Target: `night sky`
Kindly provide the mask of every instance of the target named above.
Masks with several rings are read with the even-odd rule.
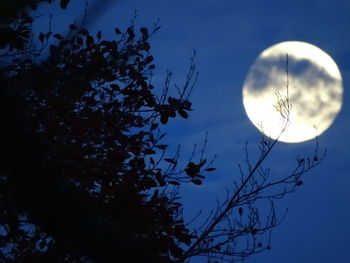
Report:
[[[165,78],[166,70],[173,71],[173,84],[183,85],[193,51],[197,51],[196,64],[200,76],[191,97],[194,109],[188,120],[174,120],[163,129],[168,133],[165,141],[175,148],[177,144],[181,144],[184,159],[190,155],[194,143],[201,145],[208,130],[208,158],[218,154],[215,164],[217,170],[209,175],[203,186],[187,186],[181,190],[182,200],[185,206],[184,215],[189,220],[200,208],[207,211],[214,206],[216,198],[224,198],[225,190],[238,175],[237,163],[244,164],[243,147],[247,140],[253,159],[261,135],[249,120],[243,107],[242,98],[242,86],[250,67],[260,52],[272,45],[284,41],[294,40],[307,42],[317,46],[327,53],[335,60],[342,74],[344,89],[343,106],[332,126],[319,137],[320,149],[327,148],[327,156],[321,165],[306,175],[303,186],[295,193],[276,203],[277,210],[283,213],[288,206],[289,211],[285,221],[273,232],[272,243],[272,250],[251,257],[245,261],[251,263],[271,263],[278,262],[291,263],[328,262],[345,263],[349,262],[350,226],[350,161],[348,155],[350,144],[349,106],[350,58],[350,0],[320,0],[316,1],[296,0],[273,1],[269,0],[231,1],[225,0],[209,1],[128,0],[117,0],[98,6],[91,0],[86,24],[92,32],[102,29],[105,38],[114,38],[114,27],[126,28],[136,9],[138,16],[135,22],[136,27],[152,27],[159,17],[162,28],[151,40],[152,54],[155,58],[156,69],[153,81],[155,85],[161,86]],[[303,143],[291,144],[279,142],[268,160],[268,165],[276,176],[285,174],[292,168],[298,155],[312,154],[316,141],[308,141]],[[63,30],[79,16],[83,9],[83,1],[73,1],[68,11],[58,11],[51,7],[45,10],[44,14],[53,13],[53,30]],[[203,262],[197,259],[192,262]]]

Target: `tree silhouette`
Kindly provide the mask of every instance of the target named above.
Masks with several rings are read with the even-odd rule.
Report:
[[[52,31],[35,34],[32,30],[33,17],[19,5],[3,8],[13,13],[2,17],[3,22],[0,29],[0,55],[3,61],[0,69],[1,91],[1,118],[4,124],[1,130],[0,207],[0,259],[6,262],[86,262],[91,259],[97,262],[116,262],[127,256],[128,261],[147,262],[188,262],[192,256],[206,256],[209,262],[226,261],[232,262],[270,248],[271,231],[280,221],[274,210],[273,201],[293,191],[302,184],[301,176],[321,162],[317,146],[312,158],[297,159],[297,166],[289,175],[270,181],[269,169],[263,169],[263,163],[277,142],[263,136],[260,145],[260,155],[255,163],[251,161],[246,147],[247,171],[240,167],[241,175],[226,198],[199,228],[190,229],[182,218],[182,205],[179,201],[178,187],[185,183],[201,185],[206,174],[215,170],[205,156],[206,140],[198,156],[195,151],[185,164],[181,166],[179,149],[170,157],[167,151],[168,146],[164,141],[165,134],[160,132],[160,127],[176,117],[188,118],[192,107],[189,97],[197,78],[196,68],[192,57],[185,83],[182,88],[177,88],[178,96],[170,96],[171,73],[166,74],[164,86],[159,90],[152,85],[153,60],[149,40],[160,28],[157,22],[152,29],[136,28],[133,22],[126,30],[115,29],[116,40],[105,40],[100,30],[95,36],[78,24],[70,24],[68,37]],[[277,108],[288,125],[290,106],[288,99],[281,96]],[[266,219],[262,218],[259,202],[269,203],[269,213]],[[50,51],[46,60],[39,57],[46,48]],[[26,1],[33,9],[42,1]],[[61,7],[66,8],[70,0],[60,0]]]

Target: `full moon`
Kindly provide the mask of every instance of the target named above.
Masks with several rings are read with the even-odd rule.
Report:
[[[247,114],[252,123],[262,132],[270,138],[289,143],[295,143],[310,140],[321,134],[332,125],[342,105],[343,88],[341,74],[336,64],[330,56],[319,48],[311,44],[297,41],[289,41],[273,45],[262,52],[251,67],[244,83],[243,90],[243,103]],[[289,113],[286,117],[286,108]]]

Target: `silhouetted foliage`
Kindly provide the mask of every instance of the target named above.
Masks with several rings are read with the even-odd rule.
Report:
[[[2,163],[0,173],[0,260],[8,262],[85,262],[90,258],[105,262],[117,260],[120,256],[112,253],[138,254],[146,262],[184,262],[195,256],[206,256],[211,263],[215,260],[233,261],[270,248],[270,232],[278,223],[273,204],[273,200],[293,191],[302,184],[301,176],[322,161],[316,150],[313,159],[298,159],[296,169],[289,175],[274,181],[268,180],[270,171],[262,168],[263,161],[277,142],[263,137],[260,147],[261,154],[255,164],[247,158],[248,169],[246,175],[241,168],[241,176],[224,202],[218,205],[217,210],[209,215],[206,222],[200,227],[191,230],[184,222],[177,187],[184,183],[202,184],[206,174],[215,170],[204,155],[206,141],[196,162],[194,153],[182,168],[179,162],[180,151],[169,157],[167,151],[168,146],[164,141],[165,134],[160,132],[160,127],[176,117],[188,119],[192,106],[189,97],[197,77],[193,58],[183,87],[178,90],[178,96],[168,96],[171,74],[166,74],[164,87],[160,90],[152,86],[152,73],[155,68],[154,59],[150,52],[150,37],[160,29],[157,23],[150,29],[143,27],[139,29],[132,23],[126,30],[115,28],[116,40],[105,40],[101,31],[94,35],[77,24],[68,25],[69,37],[51,31],[35,35],[32,31],[33,18],[25,11],[18,11],[12,15],[5,17],[0,29],[0,56],[4,59],[0,69],[2,104],[1,109],[5,127],[1,133]],[[257,200],[267,200],[271,207],[265,223],[255,205]],[[45,60],[39,57],[47,47],[50,53]],[[69,0],[61,0],[60,4],[63,9],[69,4]],[[269,239],[264,243],[258,238],[264,234]],[[38,1],[28,1],[32,8],[36,8]],[[290,106],[282,100],[280,107]]]
[[[192,238],[181,217],[181,205],[178,201],[176,191],[167,190],[169,185],[178,185],[182,182],[186,181],[198,184],[204,176],[200,174],[206,167],[203,161],[197,165],[191,161],[185,169],[188,175],[180,176],[181,172],[175,171],[177,162],[176,158],[163,158],[168,145],[160,143],[165,134],[159,134],[158,123],[165,124],[172,118],[179,116],[186,119],[192,107],[188,97],[192,88],[195,68],[192,62],[187,81],[177,98],[167,96],[170,78],[169,74],[161,95],[157,97],[151,83],[152,71],[155,67],[150,50],[149,37],[159,29],[158,24],[150,31],[146,28],[136,29],[133,24],[123,32],[116,28],[116,40],[103,40],[101,30],[94,36],[84,29],[74,24],[69,25],[72,37],[68,39],[59,34],[39,33],[38,38],[43,48],[53,38],[58,39],[57,44],[49,44],[50,55],[46,60],[38,62],[35,58],[42,49],[35,49],[31,43],[32,36],[29,29],[33,20],[26,12],[22,11],[4,28],[1,48],[6,58],[12,58],[10,64],[2,68],[2,83],[6,90],[6,96],[19,95],[24,99],[26,108],[23,112],[24,128],[32,133],[38,148],[45,156],[45,163],[60,170],[59,175],[64,181],[65,186],[86,193],[85,198],[95,205],[97,215],[107,222],[122,226],[125,231],[142,240],[164,258],[178,258],[183,252],[180,244],[190,244]],[[38,262],[48,254],[52,262],[64,261],[73,262],[79,261],[82,255],[69,245],[54,238],[39,224],[33,229],[26,231],[24,226],[33,223],[24,211],[2,207],[1,225],[6,229],[1,241],[7,248],[2,250],[8,261],[12,258],[16,262],[32,260]],[[5,186],[10,176],[3,173],[2,182],[4,189],[1,194],[5,205],[10,205],[12,199],[11,188]],[[165,168],[161,163],[163,159],[170,165]],[[66,7],[67,1],[61,1],[62,8]],[[196,172],[189,173],[194,165]]]

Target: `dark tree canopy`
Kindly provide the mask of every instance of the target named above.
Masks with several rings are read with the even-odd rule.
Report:
[[[181,217],[181,205],[177,200],[176,192],[167,190],[169,185],[177,185],[185,181],[200,184],[206,167],[203,158],[198,165],[191,161],[186,168],[175,172],[176,158],[165,158],[166,144],[162,144],[161,140],[165,134],[160,134],[158,126],[165,124],[172,118],[178,117],[187,118],[192,105],[188,99],[191,88],[195,65],[191,64],[187,83],[176,98],[167,96],[169,76],[160,96],[157,96],[151,83],[152,72],[155,68],[150,50],[149,37],[159,29],[158,24],[150,31],[144,27],[137,29],[132,25],[123,32],[116,27],[116,40],[104,40],[100,31],[94,37],[86,30],[74,24],[68,26],[73,36],[69,40],[61,35],[50,32],[38,34],[38,38],[43,48],[53,38],[57,40],[57,44],[49,44],[50,56],[44,61],[36,61],[37,51],[28,46],[32,36],[29,29],[33,20],[26,12],[21,11],[8,26],[7,31],[2,31],[3,36],[1,46],[4,56],[13,57],[12,63],[1,69],[1,80],[7,97],[16,96],[22,98],[21,127],[31,133],[37,149],[44,157],[46,165],[57,168],[57,180],[64,182],[63,187],[80,191],[88,203],[93,204],[95,214],[105,222],[122,228],[136,238],[141,239],[157,254],[165,258],[177,258],[183,253],[182,244],[190,244],[192,238]],[[51,262],[80,262],[84,255],[65,240],[61,242],[47,232],[45,228],[32,221],[31,214],[12,205],[14,196],[13,190],[7,186],[11,176],[2,171],[1,182],[4,190],[0,193],[3,201],[1,224],[6,230],[6,235],[1,236],[1,245],[14,244],[4,249],[3,259],[16,262],[41,261],[49,256]],[[26,231],[24,225],[35,224],[35,230]],[[46,199],[42,194],[38,199]]]
[[[184,222],[177,187],[184,183],[201,185],[207,173],[215,170],[204,155],[205,145],[197,157],[194,153],[184,165],[179,164],[179,150],[170,157],[161,128],[174,118],[188,118],[192,107],[189,97],[197,77],[193,58],[183,87],[177,90],[177,96],[168,96],[171,74],[166,75],[164,87],[153,87],[152,82],[152,72],[156,69],[151,51],[150,37],[160,29],[157,23],[150,29],[144,27],[138,28],[132,23],[126,30],[115,29],[115,40],[106,40],[100,30],[95,36],[78,24],[68,25],[69,37],[51,31],[34,34],[31,29],[34,20],[18,1],[15,5],[5,5],[10,15],[1,14],[0,39],[0,55],[3,60],[0,68],[1,94],[1,117],[5,128],[1,130],[0,205],[0,260],[7,262],[86,262],[91,259],[101,262],[114,262],[125,256],[143,262],[185,262],[194,256],[206,256],[211,263],[219,260],[231,262],[270,248],[270,234],[272,229],[279,224],[273,205],[273,199],[279,199],[302,184],[301,176],[320,162],[317,151],[311,159],[298,159],[296,169],[286,176],[275,181],[268,181],[269,172],[262,167],[263,162],[277,141],[272,141],[264,137],[260,146],[261,153],[255,165],[247,160],[248,170],[246,175],[241,168],[241,175],[228,197],[199,229],[192,229]],[[259,216],[259,210],[253,205],[259,199],[268,201],[272,207],[265,223]],[[288,101],[281,99],[280,111],[289,110]],[[24,3],[35,9],[41,1],[31,0]],[[60,0],[61,7],[66,8],[70,0]],[[264,244],[258,239],[260,235],[267,235],[267,240]],[[44,59],[40,56],[48,48],[49,56]],[[242,242],[240,238],[245,238],[247,242],[237,246],[237,241]]]

